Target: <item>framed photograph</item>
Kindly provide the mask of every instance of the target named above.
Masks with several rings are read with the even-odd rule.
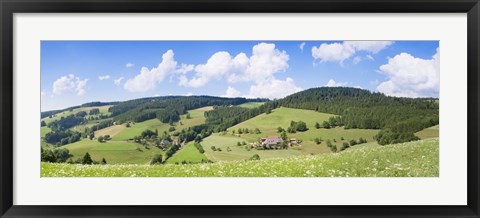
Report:
[[[368,217],[372,216],[393,217],[479,217],[478,162],[479,8],[478,0],[457,1],[445,0],[400,2],[396,1],[291,1],[271,0],[251,2],[198,0],[172,1],[156,0],[139,2],[129,1],[1,1],[1,79],[2,83],[0,201],[1,217],[212,217],[308,217]]]

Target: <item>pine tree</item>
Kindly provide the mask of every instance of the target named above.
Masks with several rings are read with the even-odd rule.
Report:
[[[82,164],[92,164],[93,162],[93,161],[89,153],[87,152],[84,156],[82,160]]]

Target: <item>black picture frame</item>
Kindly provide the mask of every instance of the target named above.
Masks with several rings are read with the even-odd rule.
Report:
[[[1,89],[0,102],[1,107],[0,120],[1,125],[0,134],[0,217],[271,217],[275,216],[290,217],[436,217],[479,217],[479,141],[480,135],[478,131],[479,117],[479,72],[480,53],[479,45],[480,5],[478,0],[345,0],[225,0],[83,0],[0,0],[1,22],[0,30],[1,34],[0,46],[1,50],[0,67],[1,71],[0,76]],[[173,12],[184,13],[188,12],[197,13],[243,13],[247,12],[260,13],[384,13],[467,13],[468,25],[468,165],[467,206],[352,206],[192,206],[29,206],[13,205],[13,128],[14,124],[13,119],[13,17],[14,13],[88,13],[169,13]]]

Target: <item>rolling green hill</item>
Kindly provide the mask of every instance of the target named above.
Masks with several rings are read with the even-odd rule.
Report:
[[[112,140],[119,141],[127,140],[140,135],[142,131],[149,129],[153,131],[153,130],[157,129],[159,133],[163,133],[164,131],[168,132],[170,127],[172,126],[167,123],[163,123],[157,119],[152,119],[141,122],[132,123],[129,128],[125,128],[118,132],[112,135]],[[197,109],[189,110],[188,112],[190,115],[190,119],[187,119],[185,115],[180,116],[180,121],[173,123],[173,127],[174,127],[178,130],[191,127],[197,125],[204,123],[205,119],[204,115],[203,115],[205,111],[208,111],[214,109],[211,107],[203,107]],[[114,127],[108,127],[111,128],[116,128]]]
[[[271,114],[262,114],[246,121],[236,125],[228,129],[230,131],[235,130],[239,128],[247,128],[252,129],[256,128],[273,133],[277,131],[277,127],[282,127],[286,129],[290,124],[291,120],[297,121],[301,120],[307,123],[307,127],[311,129],[314,128],[315,122],[322,122],[328,120],[328,118],[335,115],[331,114],[321,113],[310,110],[296,109],[282,107],[273,110]]]
[[[136,136],[140,135],[142,131],[149,129],[149,130],[153,130],[158,129],[159,132],[168,131],[169,125],[161,122],[157,119],[152,119],[141,122],[132,123],[130,127],[124,129],[113,136],[112,139],[114,141],[122,141],[132,139]],[[108,127],[111,128],[113,127]]]
[[[433,126],[420,131],[414,134],[417,136],[422,139],[431,138],[439,137],[439,125],[435,125],[437,126]]]
[[[150,146],[147,150],[144,146],[137,143],[122,141],[109,141],[102,143],[95,140],[83,139],[83,140],[70,144],[66,145],[62,147],[68,149],[73,156],[72,159],[75,160],[84,156],[87,151],[91,155],[92,159],[100,162],[104,157],[108,164],[149,164],[152,158],[156,154],[163,154],[164,152],[160,149],[156,147]]]
[[[261,159],[266,159],[287,157],[294,156],[302,155],[302,151],[290,149],[276,150],[258,150],[252,149],[248,151],[244,146],[238,146],[237,143],[238,142],[248,141],[243,138],[229,135],[223,135],[215,134],[204,139],[201,143],[205,151],[205,156],[210,160],[215,162],[220,161],[245,160],[250,158],[255,154],[259,155]],[[214,151],[210,148],[214,145],[216,149],[220,148],[222,151]]]
[[[254,161],[242,161],[222,162],[210,164],[195,164],[179,165],[171,164],[151,166],[145,165],[95,165],[87,167],[83,165],[45,163],[41,163],[41,177],[48,177],[176,177],[294,177],[439,177],[439,145],[438,138],[432,138],[418,141],[384,146],[364,146],[353,149],[348,149],[340,153],[318,155],[298,156],[286,158]]]
[[[40,133],[41,137],[45,137],[46,134],[52,130],[46,126],[45,126],[40,128],[41,132]]]
[[[151,119],[143,122],[132,123],[128,129],[125,124],[114,125],[95,132],[95,138],[105,135],[109,135],[113,138],[107,142],[101,143],[96,140],[83,139],[80,141],[66,145],[61,147],[69,150],[75,160],[84,156],[87,151],[94,160],[100,161],[103,157],[106,159],[108,164],[148,164],[155,154],[164,154],[164,151],[154,146],[147,146],[148,150],[142,145],[128,140],[140,135],[143,130],[154,130],[156,129],[160,132],[167,131],[172,126],[167,123],[163,123],[156,119]],[[174,124],[174,127],[178,129],[186,128],[203,123],[205,119],[203,115],[205,111],[212,110],[212,107],[204,107],[188,111],[190,115],[190,119],[186,119],[186,115],[182,115],[180,121]],[[191,146],[193,150],[188,145],[185,149],[181,149],[173,158],[172,163],[185,161],[198,162],[202,160],[197,157],[202,157],[206,160],[203,155],[198,152],[195,147]],[[42,135],[49,131],[48,127],[42,127]]]
[[[348,157],[355,156],[355,162],[361,166],[369,167],[368,163],[360,163],[358,151],[382,157],[384,151],[396,161],[400,156],[409,161],[416,156],[407,150],[402,150],[401,145],[415,150],[422,146],[438,146],[439,127],[438,122],[438,99],[395,98],[359,89],[338,87],[334,88],[323,87],[302,91],[282,99],[271,101],[263,99],[225,98],[206,96],[171,96],[137,99],[121,102],[109,103],[95,102],[58,111],[42,112],[43,121],[48,125],[40,128],[42,152],[42,161],[55,162],[65,162],[69,156],[54,149],[68,149],[71,155],[71,160],[79,160],[88,152],[95,161],[100,161],[105,158],[108,165],[131,164],[148,165],[155,154],[163,155],[164,166],[131,166],[133,171],[140,168],[146,170],[148,175],[183,176],[182,172],[178,174],[161,171],[165,169],[174,170],[185,168],[171,168],[167,165],[186,164],[197,170],[196,166],[219,167],[238,165],[256,167],[248,175],[231,173],[231,176],[307,176],[296,171],[302,166],[292,167],[293,171],[281,168],[280,163],[291,167],[294,162],[324,166],[323,162],[340,164],[344,163],[353,164]],[[259,145],[260,139],[277,135],[285,139],[275,147],[263,146]],[[57,167],[75,171],[75,165],[68,166],[42,163],[46,170]],[[93,169],[113,170],[111,175],[118,175],[117,166],[88,166]],[[314,176],[328,176],[333,172],[316,169],[316,172],[310,171]],[[418,169],[411,167],[402,176],[420,175]],[[373,176],[372,172],[359,172],[360,168],[351,175],[356,176],[360,175]],[[282,173],[278,174],[263,163],[277,166]],[[194,141],[200,142],[203,148],[203,154],[198,150]],[[99,142],[101,136],[108,135],[112,138],[104,142]],[[389,145],[419,139],[423,141],[401,144]],[[93,109],[98,109],[99,113],[95,115],[87,114]],[[260,161],[247,161],[258,156]],[[340,162],[334,157],[343,157],[344,162]],[[303,127],[299,128],[295,123],[300,121]],[[397,150],[398,154],[394,155],[390,148]],[[338,169],[333,165],[329,165],[330,169]],[[391,175],[390,171],[386,173],[377,175]],[[160,172],[149,172],[155,168]],[[217,162],[208,165],[204,162]],[[436,170],[438,175],[438,156]],[[392,169],[389,165],[384,170]]]
[[[204,156],[206,155],[201,154],[193,144],[193,142],[190,142],[181,149],[174,154],[171,158],[167,159],[166,163],[169,164],[180,164],[184,161],[188,163],[199,163],[203,161],[208,161],[208,159]]]
[[[249,103],[245,103],[238,105],[238,106],[246,108],[253,108],[258,107],[264,104],[266,102],[247,102]]]
[[[353,129],[345,129],[340,127],[328,129],[321,128],[316,130],[315,125],[316,121],[320,123],[335,115],[322,113],[309,110],[297,109],[281,107],[273,110],[268,114],[262,114],[229,128],[226,134],[221,134],[217,133],[204,139],[202,142],[205,150],[205,155],[209,160],[216,161],[226,161],[247,159],[257,153],[262,159],[277,158],[309,154],[330,153],[330,150],[325,143],[318,145],[314,142],[314,138],[320,138],[324,140],[330,139],[338,148],[344,142],[362,137],[370,141],[374,141],[373,137],[379,130]],[[300,148],[295,149],[277,150],[260,150],[252,149],[248,151],[244,146],[237,146],[237,142],[241,142],[245,141],[248,144],[259,141],[260,138],[271,136],[281,136],[277,131],[277,127],[287,128],[292,120],[295,121],[305,121],[309,130],[304,132],[288,133],[288,138],[295,138],[303,141]],[[262,134],[238,134],[238,128],[243,129],[247,128],[251,130],[258,128]],[[217,148],[221,148],[221,152],[212,150],[211,145]],[[230,148],[230,153],[226,150]],[[337,142],[333,142],[334,138]]]
[[[87,120],[90,116],[95,117],[99,115],[110,115],[110,111],[109,113],[108,109],[113,106],[111,105],[106,105],[104,106],[84,107],[82,107],[70,110],[60,112],[56,114],[55,114],[50,118],[51,117],[46,117],[42,119],[41,120],[46,122],[47,124],[51,122],[59,119],[62,117],[66,117],[70,115],[73,115],[79,112],[81,112],[83,111],[88,113],[90,110],[95,109],[99,109],[100,113],[101,114],[93,115],[86,115]]]

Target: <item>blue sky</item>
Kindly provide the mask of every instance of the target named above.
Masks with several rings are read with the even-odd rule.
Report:
[[[244,97],[281,98],[293,93],[313,87],[330,86],[357,87],[383,93],[390,96],[413,97],[439,97],[439,41],[41,41],[41,81],[42,111],[59,109],[94,101],[120,101],[143,97],[174,95],[206,95],[232,97]]]

